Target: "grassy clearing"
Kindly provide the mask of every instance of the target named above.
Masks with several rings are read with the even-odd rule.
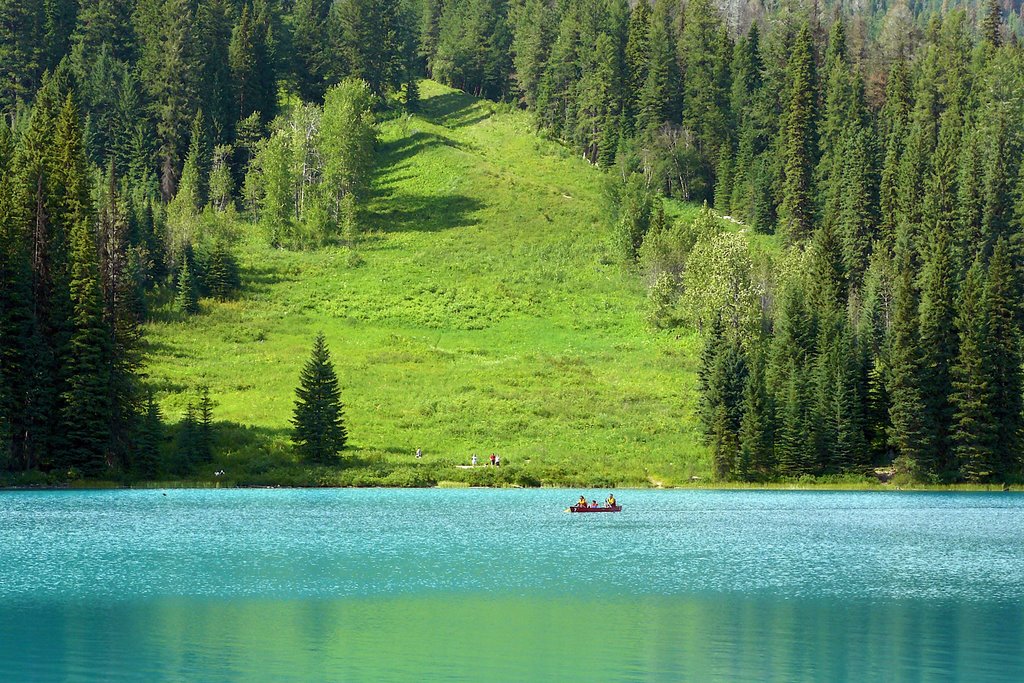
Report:
[[[357,260],[341,247],[303,253],[271,249],[254,233],[239,246],[245,292],[237,302],[203,301],[201,315],[185,320],[162,308],[146,331],[151,348],[148,372],[157,386],[165,417],[175,423],[198,385],[207,383],[216,399],[220,456],[210,471],[225,469],[225,482],[301,484],[418,485],[437,483],[673,486],[707,474],[709,467],[694,421],[697,338],[688,334],[652,334],[644,325],[646,298],[640,282],[609,259],[607,227],[601,217],[601,176],[593,166],[535,135],[527,115],[425,82],[422,114],[383,123],[379,174]],[[288,426],[298,374],[317,330],[325,331],[343,388],[351,443],[342,469],[315,470],[295,465],[288,444]],[[499,453],[508,467],[459,469],[474,454]],[[425,450],[422,462],[411,457],[417,446]],[[675,216],[696,209],[675,205]]]

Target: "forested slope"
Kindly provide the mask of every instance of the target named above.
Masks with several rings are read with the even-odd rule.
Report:
[[[602,172],[534,134],[528,115],[424,81],[421,114],[396,116],[382,125],[376,177],[357,258],[344,246],[297,253],[268,247],[261,233],[244,236],[240,253],[243,288],[238,301],[203,300],[200,315],[184,319],[168,303],[146,329],[151,351],[148,371],[163,400],[164,414],[175,419],[204,383],[216,400],[215,412],[220,455],[210,469],[223,468],[232,481],[300,481],[414,483],[456,479],[472,482],[673,484],[708,472],[694,420],[696,347],[693,335],[651,334],[645,322],[647,304],[642,284],[613,258],[610,229],[602,214]],[[350,441],[341,472],[314,474],[296,465],[288,444],[289,422],[299,370],[318,329],[326,332],[341,382]],[[495,452],[504,458],[502,470],[461,471],[453,466]],[[417,446],[425,451],[423,462],[412,462]]]

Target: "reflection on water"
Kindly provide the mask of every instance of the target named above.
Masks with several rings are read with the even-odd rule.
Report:
[[[607,680],[1022,680],[1024,642],[1024,498],[988,495],[738,492],[622,492],[622,515],[567,516],[560,509],[577,491],[198,491],[192,492],[7,493],[0,496],[0,674],[6,680]]]

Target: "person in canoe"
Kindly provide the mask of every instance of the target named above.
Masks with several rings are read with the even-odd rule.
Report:
[[[587,502],[584,496],[581,495],[579,500],[577,504],[578,507],[586,508],[589,507]]]
[[[606,499],[605,504],[608,507],[615,507],[616,505],[614,494],[609,494],[608,498]]]

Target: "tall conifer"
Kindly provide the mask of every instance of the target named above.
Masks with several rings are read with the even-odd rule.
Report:
[[[809,27],[805,24],[799,31],[792,49],[788,69],[788,101],[785,115],[782,152],[784,179],[780,217],[781,228],[789,242],[803,241],[812,234],[814,217],[814,193],[812,173],[816,156],[816,118],[815,114],[816,86],[812,40]]]
[[[951,373],[953,391],[949,398],[954,410],[951,438],[954,456],[960,472],[967,480],[977,482],[987,481],[995,470],[994,451],[998,428],[993,411],[994,396],[989,353],[989,335],[984,296],[984,270],[981,258],[976,258],[965,278],[959,301],[956,322],[959,339],[958,357]]]
[[[985,299],[989,346],[988,364],[992,379],[993,401],[992,410],[998,429],[994,446],[993,480],[1006,482],[1019,474],[1021,463],[1022,416],[1024,412],[1024,378],[1022,374],[1021,340],[1018,289],[1009,254],[1010,249],[1006,239],[1002,238],[996,242],[989,265]]]
[[[300,385],[296,390],[296,402],[292,420],[293,430],[292,440],[299,454],[305,461],[315,464],[335,464],[338,453],[346,446],[347,437],[338,382],[323,333],[319,333],[315,340],[311,356],[304,367],[300,376]]]

